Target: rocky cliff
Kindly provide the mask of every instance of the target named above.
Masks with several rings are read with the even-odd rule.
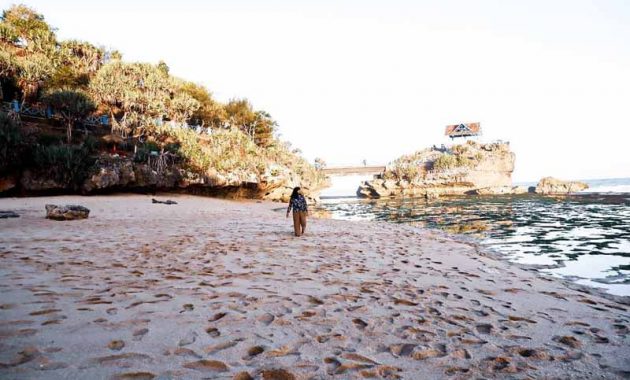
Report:
[[[431,198],[443,195],[472,194],[499,194],[523,192],[523,189],[512,187],[511,175],[514,169],[515,159],[514,153],[510,151],[508,143],[497,143],[483,144],[470,141],[448,148],[430,148],[422,150],[410,155],[403,156],[389,164],[385,172],[378,178],[362,183],[357,192],[357,196],[373,198],[400,196],[424,196]]]
[[[86,175],[73,183],[60,178],[49,171],[35,170],[24,170],[21,174],[0,178],[2,185],[0,193],[29,195],[73,193],[91,194],[131,191],[143,192],[160,191],[174,191],[206,195],[239,198],[252,198],[286,202],[289,198],[293,187],[301,185],[312,202],[317,202],[320,188],[308,188],[300,176],[282,165],[271,165],[261,176],[250,173],[231,173],[226,176],[211,170],[205,175],[199,175],[175,163],[164,168],[157,168],[149,163],[136,162],[131,158],[101,154],[88,169]]]

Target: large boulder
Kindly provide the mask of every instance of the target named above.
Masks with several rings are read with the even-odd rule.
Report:
[[[292,187],[279,187],[267,192],[263,197],[263,199],[268,200],[280,202],[289,202],[292,191]]]
[[[535,189],[535,193],[545,195],[557,195],[568,194],[578,192],[588,188],[588,184],[582,182],[576,181],[565,181],[561,180],[551,177],[545,177],[540,180],[537,185]]]
[[[377,179],[362,182],[357,190],[357,197],[374,198],[380,198],[394,196],[399,192],[399,188],[394,180],[385,180],[378,178]]]
[[[69,220],[84,219],[88,218],[90,211],[88,208],[78,205],[71,205],[61,206],[50,204],[45,205],[46,211],[46,218],[56,220]]]

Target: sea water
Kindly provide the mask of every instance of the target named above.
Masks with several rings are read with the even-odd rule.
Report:
[[[590,186],[590,190],[575,195],[559,197],[547,197],[534,195],[504,196],[479,196],[445,197],[432,201],[416,198],[361,200],[353,196],[345,197],[336,192],[334,197],[323,197],[320,209],[337,219],[354,220],[377,220],[398,223],[409,223],[425,227],[439,229],[476,238],[481,244],[499,253],[514,262],[536,266],[543,272],[556,276],[567,278],[581,284],[605,288],[609,293],[630,296],[630,178],[624,179],[586,181]]]

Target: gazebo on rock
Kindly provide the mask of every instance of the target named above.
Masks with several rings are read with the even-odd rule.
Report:
[[[481,136],[482,133],[480,124],[478,121],[473,123],[463,123],[451,125],[447,125],[445,131],[445,135],[453,139],[461,137],[463,138],[470,137]]]

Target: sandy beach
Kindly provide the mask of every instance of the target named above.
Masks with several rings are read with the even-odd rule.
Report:
[[[178,205],[151,204],[151,196],[133,195],[0,199],[0,210],[15,210],[21,217],[0,220],[0,379],[323,379],[330,378],[443,379],[495,378],[534,379],[621,379],[630,377],[630,299],[607,296],[594,289],[580,288],[493,257],[472,243],[456,240],[442,233],[398,224],[310,219],[306,237],[293,238],[291,220],[274,210],[284,205],[251,201],[230,201],[189,196],[163,194],[156,198],[176,200]],[[88,220],[59,222],[45,219],[44,204],[81,204],[92,210]]]

